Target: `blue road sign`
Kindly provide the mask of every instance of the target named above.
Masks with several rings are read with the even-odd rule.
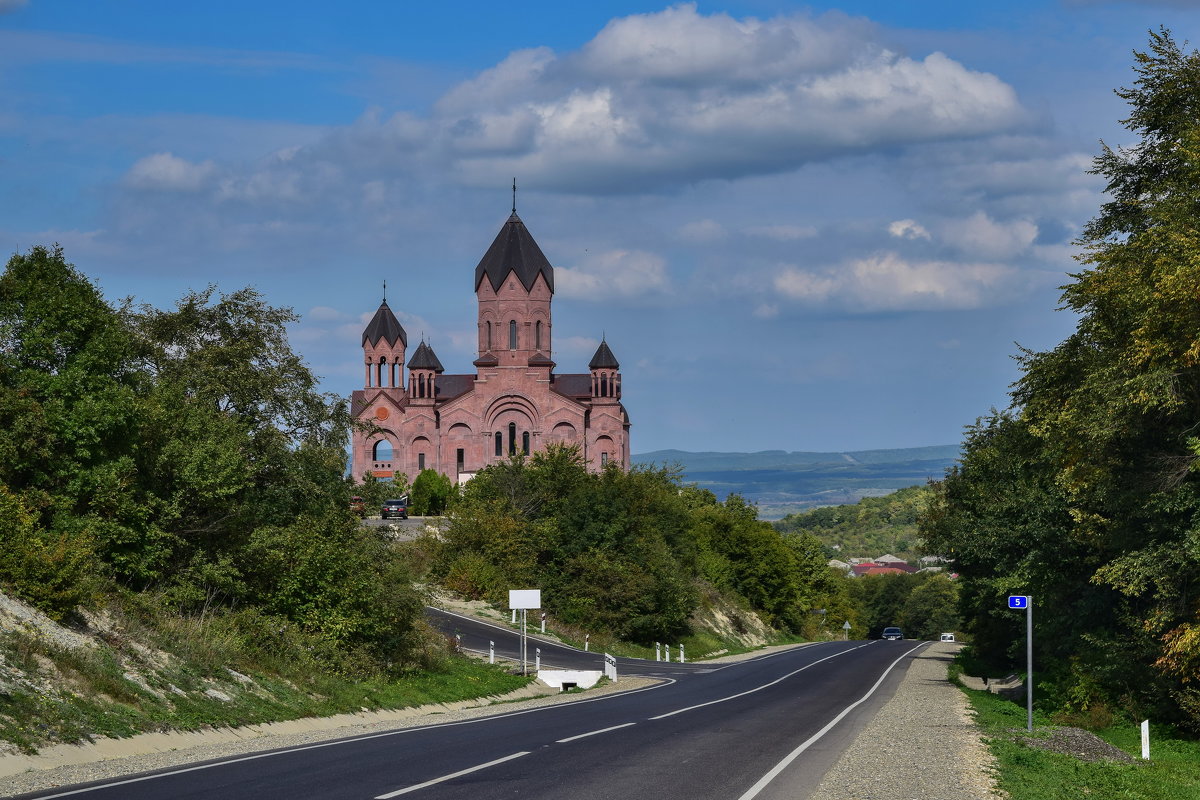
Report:
[[[1008,596],[1008,607],[1012,609],[1024,609],[1028,607],[1029,600],[1029,596]]]

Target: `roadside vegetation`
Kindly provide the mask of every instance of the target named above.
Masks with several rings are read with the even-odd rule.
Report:
[[[920,555],[918,521],[928,505],[930,490],[924,486],[911,486],[881,497],[866,497],[853,504],[823,507],[789,515],[772,524],[781,532],[787,534],[812,534],[828,549],[831,556],[843,560],[850,558],[874,558],[888,553],[911,562]]]
[[[975,718],[997,763],[997,784],[1011,800],[1075,800],[1082,796],[1095,800],[1190,800],[1200,795],[1200,743],[1169,726],[1151,726],[1151,760],[1141,761],[1140,727],[1135,721],[1107,719],[1105,725],[1085,731],[1073,726],[1080,720],[1071,716],[1035,714],[1033,734],[1026,733],[1026,707],[990,692],[964,689],[975,712]]]
[[[1079,237],[1081,271],[1063,289],[1063,306],[1078,317],[1075,332],[1051,351],[1020,353],[1022,373],[1006,409],[989,413],[968,430],[960,465],[937,484],[920,532],[930,550],[952,557],[962,577],[962,611],[980,659],[995,676],[1023,663],[1024,615],[1006,609],[1006,595],[1031,595],[1034,612],[1036,699],[1042,711],[1147,718],[1200,735],[1200,446],[1195,415],[1200,402],[1200,157],[1200,53],[1183,51],[1166,30],[1151,33],[1147,52],[1136,54],[1134,86],[1117,91],[1131,109],[1124,124],[1138,139],[1126,149],[1103,146],[1091,172],[1106,179],[1109,198]]]

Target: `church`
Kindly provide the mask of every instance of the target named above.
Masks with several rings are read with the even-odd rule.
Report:
[[[598,471],[614,461],[626,470],[630,462],[629,417],[622,403],[622,380],[617,359],[603,338],[588,365],[588,373],[555,373],[551,305],[554,292],[554,270],[518,214],[515,208],[475,269],[474,286],[478,307],[478,353],[472,373],[447,374],[432,347],[422,339],[407,362],[407,382],[404,373],[409,337],[385,299],[363,332],[364,388],[352,393],[351,412],[356,420],[369,424],[352,432],[352,476],[360,481],[367,473],[386,480],[404,473],[411,482],[422,469],[436,469],[458,485],[479,470],[516,454],[542,451],[553,442],[577,446],[589,470]]]

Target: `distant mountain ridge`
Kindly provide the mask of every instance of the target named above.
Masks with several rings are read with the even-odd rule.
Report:
[[[762,519],[779,519],[788,514],[814,507],[856,502],[863,497],[878,496],[940,478],[959,457],[961,447],[956,444],[910,448],[831,452],[818,452],[771,450],[748,453],[728,452],[693,452],[678,450],[662,450],[632,455],[634,465],[680,465],[685,481],[713,491],[721,499],[733,492],[758,505]]]

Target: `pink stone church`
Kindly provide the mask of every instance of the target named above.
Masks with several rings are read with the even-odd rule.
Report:
[[[605,340],[601,342],[585,373],[557,374],[552,356],[552,327],[553,268],[514,210],[475,269],[474,284],[478,305],[478,356],[473,374],[446,374],[431,346],[421,340],[408,361],[408,380],[403,380],[408,336],[385,299],[361,336],[365,367],[364,389],[352,392],[352,413],[357,420],[373,424],[372,432],[357,429],[352,438],[352,475],[360,481],[368,472],[382,479],[405,473],[411,481],[422,469],[433,468],[459,484],[480,469],[515,454],[542,451],[551,443],[576,444],[590,470],[596,471],[613,461],[627,469],[630,460],[629,417],[621,402],[622,382],[618,362]]]

